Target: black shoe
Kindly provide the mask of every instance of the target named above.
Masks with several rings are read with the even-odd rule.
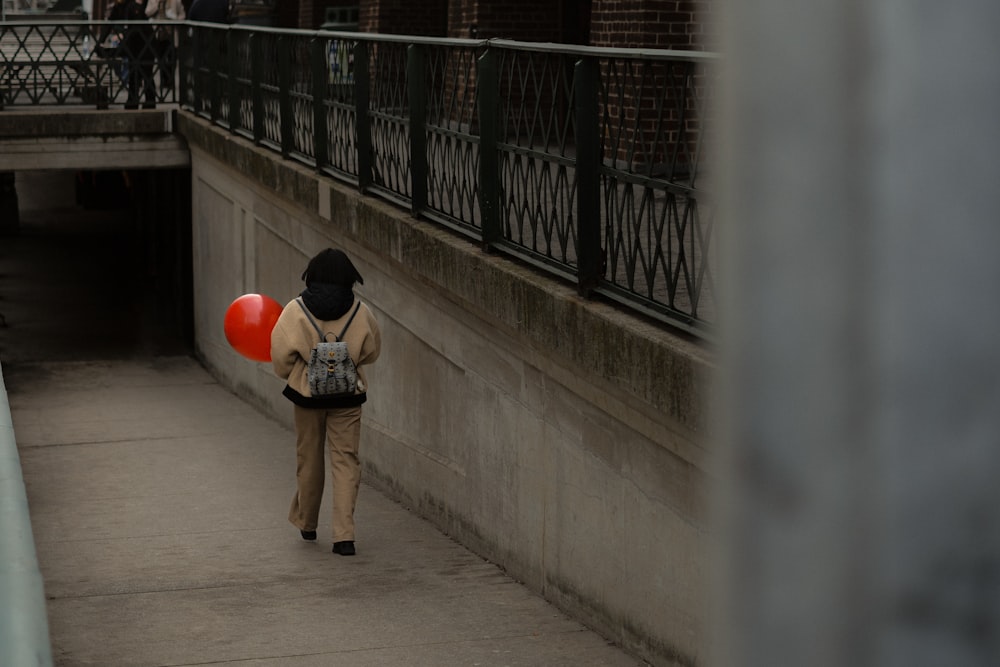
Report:
[[[355,546],[353,541],[342,541],[333,543],[332,552],[344,556],[351,556],[356,554]]]
[[[144,109],[155,109],[156,107],[156,103],[154,102],[147,102],[142,105],[143,110]]]
[[[311,531],[300,530],[300,533],[303,539],[309,541],[315,541],[317,538],[317,534],[315,530]]]
[[[128,102],[123,106],[127,110],[134,110],[139,108],[139,106],[137,102]]]

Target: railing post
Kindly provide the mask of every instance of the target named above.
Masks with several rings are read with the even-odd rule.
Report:
[[[226,34],[227,56],[227,66],[228,70],[227,83],[229,110],[228,114],[230,131],[234,133],[239,129],[241,120],[239,111],[241,104],[236,74],[238,70],[237,35],[236,31],[230,30]]]
[[[213,29],[208,33],[210,34],[209,65],[209,76],[211,77],[210,94],[210,117],[213,123],[217,122],[221,114],[221,102],[222,88],[220,79],[221,59],[220,55],[222,39],[220,37],[221,31]]]
[[[311,41],[312,64],[313,74],[312,78],[313,84],[312,98],[313,102],[313,140],[314,144],[313,149],[317,171],[321,172],[329,163],[328,146],[328,134],[326,106],[327,94],[329,87],[329,76],[328,72],[329,60],[329,40],[322,38],[316,37]]]
[[[172,36],[175,47],[175,79],[175,100],[179,105],[183,106],[189,103],[187,96],[188,91],[187,82],[187,63],[190,56],[188,49],[190,45],[189,40],[185,39],[184,35],[189,33],[187,28],[183,29],[179,28],[174,28]]]
[[[481,222],[482,246],[485,251],[501,238],[500,211],[499,156],[497,148],[497,135],[498,77],[495,52],[488,48],[478,60],[477,75],[477,89],[479,133],[479,201]]]
[[[426,89],[426,56],[423,48],[412,43],[407,49],[407,75],[409,107],[411,199],[411,214],[417,216],[427,207],[427,190],[428,168],[426,145],[427,94]]]
[[[294,128],[291,91],[292,90],[291,51],[295,44],[291,38],[281,34],[278,38],[278,47],[277,51],[278,59],[280,126],[280,139],[282,156],[288,158],[294,146]],[[292,44],[286,44],[289,40]]]
[[[191,56],[191,96],[190,103],[195,112],[199,113],[203,110],[204,106],[202,69],[204,65],[206,47],[205,42],[206,30],[193,26],[190,40]]]
[[[255,44],[259,39],[257,33],[251,33],[248,44],[251,60],[251,94],[253,114],[253,126],[252,130],[254,142],[259,145],[263,137],[264,131],[264,104],[262,87],[263,73],[263,59],[262,49]]]
[[[591,58],[582,58],[574,66],[574,107],[577,150],[576,176],[577,184],[577,240],[578,290],[585,298],[596,287],[602,275],[602,264],[600,198],[600,166],[602,161],[598,110],[599,72],[597,60]]]
[[[101,110],[105,110],[109,108],[109,102],[112,94],[110,82],[105,84],[104,79],[112,75],[111,68],[103,64],[104,58],[96,58],[91,60],[94,65],[94,81],[96,101],[96,109]]]
[[[367,42],[360,41],[355,44],[354,68],[356,144],[358,173],[358,188],[363,193],[372,183],[372,148],[371,125],[369,114],[370,78],[368,46]]]

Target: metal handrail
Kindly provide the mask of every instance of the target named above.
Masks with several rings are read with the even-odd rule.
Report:
[[[721,60],[721,54],[701,51],[684,51],[664,49],[625,48],[615,47],[584,46],[549,42],[545,43],[492,38],[485,41],[490,45],[503,48],[528,51],[536,51],[543,50],[547,52],[574,55],[581,57],[619,57],[668,61],[715,62]]]
[[[163,104],[176,102],[176,51],[177,33],[187,24],[177,21],[160,22],[63,20],[42,14],[28,19],[0,22],[0,110],[13,107],[86,106],[105,109],[117,104]],[[113,38],[119,35],[126,37],[121,44],[112,44]],[[98,43],[105,32],[111,36],[109,43]],[[165,33],[168,40],[158,39]]]
[[[0,109],[21,105],[69,105],[77,101],[65,90],[91,75],[96,85],[85,88],[99,109],[137,98],[136,77],[126,80],[119,69],[140,62],[143,82],[162,73],[181,90],[157,88],[156,103],[179,101],[183,107],[248,140],[410,210],[416,216],[450,227],[488,249],[524,261],[559,279],[574,282],[584,297],[602,297],[706,340],[713,337],[719,264],[715,240],[716,202],[704,179],[712,164],[705,157],[712,142],[718,53],[641,50],[512,41],[422,37],[191,22],[163,22],[173,33],[179,65],[121,54],[95,61],[80,42],[106,25],[103,21],[49,22],[37,20],[0,24]],[[29,43],[40,39],[45,57],[35,60]]]
[[[717,54],[568,46],[494,39],[479,40],[193,24],[180,49],[201,55],[182,68],[182,106],[239,136],[411,210],[414,215],[450,227],[491,250],[514,257],[562,279],[573,281],[585,297],[598,295],[705,339],[712,338],[715,320],[715,201],[703,186],[706,145],[712,129]]]
[[[45,600],[43,579],[38,565],[27,500],[3,376],[0,367],[0,537],[0,612],[0,665],[22,665],[34,667],[50,667],[53,663]]]

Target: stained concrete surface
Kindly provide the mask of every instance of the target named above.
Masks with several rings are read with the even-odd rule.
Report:
[[[44,579],[56,665],[268,665],[273,667],[344,665],[642,665],[396,503],[363,484],[358,507],[358,556],[346,558],[330,554],[329,505],[324,504],[318,542],[303,542],[285,517],[294,482],[293,434],[221,387],[195,360],[145,281],[140,253],[135,253],[128,214],[81,211],[67,191],[72,173],[19,174],[23,234],[0,245],[0,310],[8,324],[0,330],[0,353],[30,505],[37,550]]]

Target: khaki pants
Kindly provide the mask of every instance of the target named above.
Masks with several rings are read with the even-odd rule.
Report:
[[[289,514],[289,521],[301,530],[309,531],[316,530],[324,487],[325,473],[324,442],[329,446],[333,492],[332,523],[332,537],[334,542],[355,540],[354,511],[359,488],[361,473],[358,455],[362,407],[325,410],[294,407],[297,454],[297,490],[293,498]]]

